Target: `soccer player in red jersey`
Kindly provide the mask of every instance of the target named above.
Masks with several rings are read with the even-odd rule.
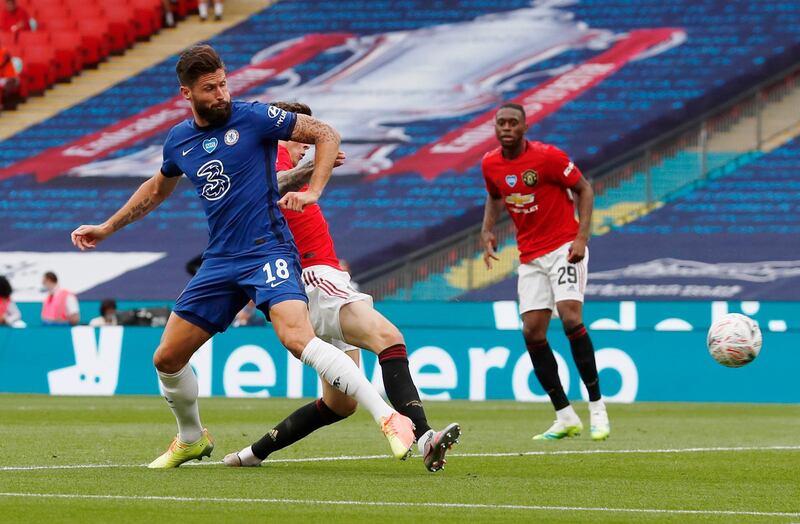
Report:
[[[373,307],[372,297],[356,290],[351,286],[349,274],[341,269],[326,220],[318,204],[312,204],[298,212],[283,208],[283,212],[298,248],[302,267],[302,277],[309,302],[309,310],[315,334],[342,350],[358,364],[360,356],[358,347],[363,347],[377,354],[387,395],[398,411],[412,420],[419,451],[428,470],[433,472],[443,468],[446,462],[445,454],[460,436],[460,426],[454,422],[437,433],[430,428],[416,387],[410,374],[405,343],[400,330]],[[224,462],[230,466],[257,466],[272,453],[297,441],[319,428],[344,419],[356,411],[357,403],[337,389],[323,382],[323,397],[297,410],[255,443],[225,457]],[[294,190],[298,180],[302,179],[303,168],[296,167],[309,146],[298,142],[279,142],[276,166],[279,177],[299,176],[295,181],[279,180],[280,191]],[[306,104],[275,102],[271,104],[281,109],[311,116],[311,110]],[[341,152],[336,164],[340,166],[344,159]]]
[[[564,152],[551,145],[527,140],[525,136],[527,129],[525,110],[520,104],[508,103],[501,106],[495,115],[495,132],[501,146],[486,154],[482,161],[482,169],[488,196],[486,200],[481,236],[486,266],[491,270],[492,260],[496,260],[497,241],[492,229],[505,205],[517,229],[517,242],[520,255],[518,286],[520,312],[523,322],[523,335],[537,378],[549,396],[556,411],[556,420],[546,432],[533,436],[534,440],[553,440],[579,435],[584,426],[568,400],[559,379],[556,360],[546,338],[547,331],[554,306],[562,321],[575,363],[589,395],[591,435],[594,440],[604,440],[611,434],[608,416],[601,396],[593,346],[582,319],[582,308],[587,277],[588,248],[594,194],[590,184]],[[577,200],[578,218],[576,222],[573,198]]]

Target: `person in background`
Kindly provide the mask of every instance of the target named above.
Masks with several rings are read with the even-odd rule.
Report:
[[[3,10],[0,14],[0,31],[7,31],[15,34],[21,31],[27,31],[34,30],[37,22],[29,15],[25,9],[17,5],[16,0],[5,0],[5,6]]]
[[[101,302],[100,309],[100,316],[94,318],[90,320],[89,325],[93,327],[110,326],[114,326],[118,325],[117,310],[117,302],[113,299],[105,299]]]
[[[21,319],[21,314],[19,309],[10,297],[13,291],[9,281],[5,276],[0,275],[0,326],[21,327],[25,327],[24,323]]]
[[[14,59],[9,51],[0,42],[0,107],[7,109],[14,109],[22,99],[19,92],[20,86],[19,78],[17,69],[14,63]]]
[[[263,316],[258,314],[258,311],[254,301],[250,300],[246,306],[238,313],[232,325],[233,327],[254,326],[266,326],[266,321]]]
[[[175,27],[175,20],[174,15],[172,9],[172,5],[177,2],[174,0],[162,0],[162,5],[164,12],[164,20],[165,26],[170,28]]]
[[[58,279],[55,273],[49,271],[44,274],[42,283],[48,294],[43,302],[41,318],[44,325],[77,325],[80,321],[80,313],[78,300],[74,293],[62,288],[58,284]]]
[[[202,22],[208,20],[208,10],[209,0],[200,0],[198,6],[199,15]],[[214,0],[214,15],[216,21],[221,21],[223,14],[223,0]]]
[[[533,440],[558,440],[579,435],[584,426],[567,397],[558,373],[558,364],[547,339],[548,327],[554,311],[558,313],[577,368],[588,393],[591,437],[598,442],[610,436],[609,418],[601,393],[593,342],[583,322],[583,303],[588,271],[588,247],[594,198],[592,186],[565,152],[552,145],[526,139],[528,128],[525,107],[509,101],[501,106],[495,114],[495,131],[499,146],[486,154],[481,162],[487,193],[481,234],[486,268],[492,270],[492,260],[499,260],[494,227],[504,207],[515,224],[520,261],[518,276],[519,309],[523,323],[522,333],[537,379],[550,398],[556,413],[556,420],[545,432],[534,435]]]

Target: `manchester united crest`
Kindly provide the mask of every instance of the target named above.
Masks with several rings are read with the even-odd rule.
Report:
[[[527,170],[522,173],[522,179],[525,185],[529,187],[535,186],[538,180],[538,173],[534,170]]]

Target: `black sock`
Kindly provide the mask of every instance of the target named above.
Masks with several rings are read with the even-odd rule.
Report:
[[[423,406],[409,370],[406,347],[404,344],[397,344],[385,349],[378,355],[379,362],[381,366],[385,390],[390,401],[396,410],[403,415],[411,419],[415,426],[414,433],[417,440],[431,429],[427,421]]]
[[[593,345],[584,324],[580,324],[566,333],[569,340],[574,361],[588,393],[590,401],[596,401],[601,399],[599,380],[596,364]]]
[[[318,399],[299,408],[276,426],[259,440],[251,446],[254,455],[263,460],[270,454],[300,440],[321,427],[332,424],[345,418],[335,413],[326,405],[322,399]]]
[[[569,402],[563,389],[558,373],[558,366],[552,351],[547,340],[532,342],[526,342],[526,346],[534,368],[534,371],[540,383],[550,398],[553,405],[556,410],[562,409],[568,406]]]

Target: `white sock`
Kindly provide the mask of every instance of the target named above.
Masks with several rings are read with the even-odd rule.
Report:
[[[248,446],[238,452],[239,459],[241,460],[242,465],[247,466],[256,466],[262,463],[262,459],[259,458],[254,455],[251,446]]]
[[[435,433],[433,429],[431,429],[423,435],[417,440],[418,448],[420,455],[424,456],[425,450],[425,445],[429,439],[433,438]]]
[[[579,418],[571,404],[566,407],[556,411],[557,419],[566,422],[572,423],[579,419]]]
[[[381,418],[390,416],[394,411],[383,399],[354,362],[341,351],[320,339],[316,337],[310,341],[301,354],[301,361],[315,369],[324,380],[346,394],[352,397],[362,406],[368,410],[376,422],[380,423]]]
[[[202,426],[199,415],[199,410],[197,401],[199,392],[197,379],[190,365],[188,364],[175,374],[169,374],[158,371],[158,376],[162,386],[165,398],[175,417],[178,425],[179,439],[185,443],[194,443],[202,437]]]
[[[214,5],[215,16],[220,17],[222,17],[223,13],[223,4],[217,1]]]
[[[606,411],[606,408],[604,403],[602,399],[601,399],[597,401],[589,401],[589,408],[590,412],[601,411]]]
[[[208,8],[207,4],[203,3],[199,3],[198,8],[199,16],[204,19],[207,18],[208,14]]]

